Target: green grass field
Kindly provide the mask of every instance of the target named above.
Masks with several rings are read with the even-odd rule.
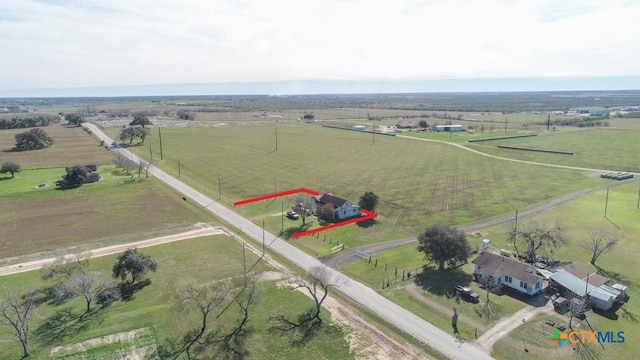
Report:
[[[536,137],[500,140],[467,144],[468,147],[493,155],[524,160],[571,166],[610,170],[640,172],[640,159],[637,155],[640,151],[640,144],[637,140],[637,133],[633,131],[603,128],[599,129],[593,128],[583,129],[573,128],[552,132],[542,132]],[[502,145],[520,146],[547,149],[572,151],[574,155],[548,154],[536,152],[502,149],[496,147],[497,144]]]
[[[112,334],[146,328],[150,330],[137,346],[161,342],[167,337],[176,339],[189,329],[198,326],[198,320],[192,316],[182,317],[173,312],[172,305],[181,286],[188,282],[203,284],[216,280],[242,277],[242,246],[235,240],[222,236],[198,238],[141,250],[158,262],[158,272],[148,274],[152,284],[135,293],[133,300],[117,302],[102,310],[94,310],[94,314],[85,323],[86,327],[77,333],[70,330],[62,340],[49,340],[50,333],[31,337],[32,359],[47,359],[52,346],[71,344]],[[299,346],[291,346],[288,337],[279,335],[270,329],[269,318],[279,314],[293,315],[311,306],[311,300],[301,293],[277,288],[271,280],[260,284],[259,304],[250,314],[250,325],[254,330],[246,346],[250,359],[298,359],[303,352],[307,358],[349,359],[353,357],[345,340],[343,331],[333,326],[328,326],[309,342]],[[35,271],[0,278],[0,287],[3,296],[7,288],[16,291],[52,285],[40,279],[40,272]],[[58,311],[68,307],[81,311],[83,302],[79,299],[74,299],[65,304],[56,306],[45,303],[39,306],[31,327],[36,333],[39,326]],[[1,326],[0,337],[8,341],[0,342],[0,351],[3,359],[19,359],[21,355],[19,342],[9,341],[11,334],[9,327]],[[108,274],[115,259],[115,255],[90,260],[90,269]],[[213,326],[223,329],[237,316],[237,309],[231,307],[221,318],[212,320]],[[263,262],[259,262],[253,269],[256,274],[271,269]],[[91,351],[96,354],[113,350],[114,344]],[[247,252],[247,264],[254,264],[258,259],[253,253]]]
[[[377,210],[383,217],[383,221],[369,229],[353,227],[331,230],[327,235],[350,246],[414,235],[430,224],[443,223],[460,225],[473,223],[512,211],[512,206],[523,208],[605,181],[580,171],[547,168],[492,159],[470,153],[442,144],[379,136],[373,145],[369,135],[356,132],[323,128],[311,125],[278,127],[278,151],[275,151],[275,127],[196,128],[164,129],[162,133],[164,160],[153,163],[213,198],[218,198],[218,184],[221,191],[221,202],[228,205],[237,200],[298,187],[308,187],[321,192],[329,192],[356,202],[365,191],[374,191],[381,199]],[[154,159],[160,158],[157,132],[153,131],[144,145],[133,150],[148,158],[150,144]],[[280,203],[276,200],[271,208],[264,208],[265,214],[280,211]],[[240,213],[255,216],[257,210],[238,207]],[[278,232],[282,226],[276,221],[268,230]],[[540,171],[544,172],[545,182],[539,182]],[[107,129],[113,137],[119,129]]]

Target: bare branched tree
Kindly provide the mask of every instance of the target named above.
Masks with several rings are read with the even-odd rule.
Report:
[[[536,255],[541,251],[547,253],[551,253],[562,244],[566,243],[567,240],[563,233],[561,226],[557,223],[554,227],[549,227],[545,225],[531,224],[530,225],[522,226],[518,229],[511,229],[508,234],[508,237],[515,245],[518,240],[525,245],[525,256],[527,261],[531,262],[535,262]]]
[[[183,353],[188,359],[192,359],[203,351],[214,342],[213,340],[214,334],[210,331],[208,323],[210,316],[215,316],[220,310],[221,306],[227,298],[230,285],[228,281],[222,281],[206,286],[201,286],[189,284],[181,291],[180,297],[175,306],[176,311],[183,315],[194,311],[198,313],[200,318],[200,323],[199,328],[191,330],[183,337],[181,346],[175,353],[173,359],[178,359]]]
[[[286,332],[298,332],[301,336],[299,340],[301,342],[308,340],[322,324],[321,312],[323,303],[329,294],[330,289],[338,287],[341,285],[331,281],[330,271],[325,267],[314,267],[309,272],[305,279],[295,279],[290,281],[289,288],[293,290],[302,290],[308,294],[314,301],[314,306],[299,315],[296,320],[292,320],[283,315],[279,315],[270,319],[276,323],[275,329]]]
[[[21,296],[13,293],[7,293],[4,299],[0,299],[0,323],[11,326],[15,332],[15,336],[21,343],[23,350],[23,358],[29,357],[29,334],[30,318],[31,312],[35,309],[38,290],[32,290]]]
[[[596,266],[597,259],[604,253],[609,251],[615,247],[615,246],[620,240],[616,233],[609,229],[605,228],[600,228],[598,229],[589,231],[588,235],[588,239],[584,241],[581,245],[584,249],[591,251],[592,254],[590,262],[592,265]]]
[[[86,307],[84,315],[88,314],[91,310],[92,303],[96,301],[104,305],[108,304],[113,301],[119,296],[118,289],[118,285],[116,281],[110,278],[104,276],[98,272],[92,272],[85,269],[81,269],[72,274],[65,286],[66,291],[71,294],[77,296],[81,296],[85,299]]]
[[[501,290],[502,286],[500,282],[500,278],[492,276],[485,276],[480,279],[480,283],[485,290],[486,294],[485,303],[482,310],[488,318],[493,320],[500,318],[501,314],[499,305],[490,300],[490,293],[497,293]]]
[[[89,260],[91,257],[91,252],[87,251],[82,253],[63,256],[59,257],[51,264],[43,269],[43,279],[54,279],[60,281],[67,281],[73,274],[79,270],[88,268]]]

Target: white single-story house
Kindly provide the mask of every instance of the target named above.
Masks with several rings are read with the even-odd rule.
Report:
[[[321,195],[313,196],[312,199],[316,207],[316,214],[331,218],[337,220],[341,220],[361,215],[360,207],[351,203],[350,201],[340,198],[328,193],[326,193]]]
[[[455,132],[464,131],[464,129],[463,125],[435,125],[432,127],[432,131],[441,132]]]
[[[533,266],[519,262],[507,257],[496,254],[491,252],[485,251],[472,261],[474,265],[474,275],[477,281],[482,281],[488,277],[493,278],[500,279],[500,284],[525,294],[530,295],[534,295],[540,293],[542,289],[544,278],[538,275],[535,268]]]

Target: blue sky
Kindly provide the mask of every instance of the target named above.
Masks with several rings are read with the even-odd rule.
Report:
[[[360,80],[391,81],[496,78],[546,78],[640,76],[640,1],[479,0],[475,1],[402,0],[185,0],[181,1],[165,0],[60,0],[0,0],[0,92],[6,94],[18,89],[63,88],[153,84],[217,83],[316,80]]]

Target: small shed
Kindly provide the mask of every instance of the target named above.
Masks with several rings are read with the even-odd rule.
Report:
[[[613,305],[616,297],[613,293],[609,292],[604,289],[600,288],[594,288],[589,294],[589,301],[592,307],[595,308],[606,311],[610,309]]]

